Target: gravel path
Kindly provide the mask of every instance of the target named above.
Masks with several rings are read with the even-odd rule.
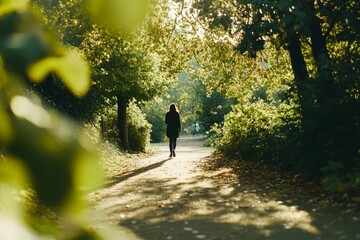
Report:
[[[169,158],[167,144],[156,144],[160,149],[160,153],[152,157],[140,160],[136,168],[110,183],[91,197],[96,203],[94,207],[97,212],[103,215],[107,222],[128,228],[136,235],[128,238],[149,240],[174,239],[184,240],[201,239],[223,240],[240,239],[278,239],[312,239],[316,240],[327,239],[360,239],[360,216],[353,215],[344,217],[336,211],[319,214],[313,214],[310,208],[282,202],[279,198],[265,198],[253,189],[245,189],[230,169],[223,168],[210,172],[202,170],[199,166],[207,156],[211,155],[213,149],[202,147],[203,139],[199,137],[178,139],[177,157]]]

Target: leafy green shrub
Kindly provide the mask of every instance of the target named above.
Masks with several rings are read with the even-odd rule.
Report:
[[[131,102],[127,110],[127,122],[129,142],[129,146],[131,150],[136,151],[145,151],[150,141],[151,124],[146,120],[145,115],[141,110],[135,103]],[[117,107],[116,105],[106,110],[106,113],[102,115],[100,121],[101,131],[104,138],[109,141],[113,143],[118,143],[119,139],[119,133],[117,127]]]
[[[101,116],[99,122],[100,120],[101,135],[102,133],[103,138],[111,142],[112,143],[117,143],[119,138],[119,135],[117,127],[117,106],[115,105],[112,107],[110,107],[106,109],[105,113]]]
[[[164,121],[164,116],[159,114],[155,114],[157,113],[153,114],[148,114],[147,113],[146,118],[151,125],[152,125],[151,138],[151,142],[157,143],[159,142],[163,142],[165,138],[166,134],[166,125]]]
[[[145,117],[145,115],[138,106],[137,107],[135,103],[130,103],[129,106],[127,113],[128,125],[129,142],[130,148],[131,149],[135,151],[145,151],[147,147],[150,142],[150,138],[151,126],[147,121]]]
[[[216,147],[222,152],[228,155],[238,156],[250,160],[266,161],[293,170],[305,171],[320,181],[327,190],[334,192],[354,191],[360,187],[359,159],[352,149],[355,149],[358,140],[356,138],[358,130],[354,128],[346,111],[333,121],[325,118],[326,113],[314,107],[306,112],[312,117],[302,123],[298,107],[292,97],[283,98],[288,95],[277,91],[273,91],[262,88],[254,88],[248,99],[237,105],[233,106],[232,112],[225,117],[223,137],[216,143]],[[336,125],[336,121],[341,124],[348,121],[347,127]],[[340,106],[336,111],[344,110],[346,108]]]
[[[260,97],[256,102],[253,97],[250,101],[233,106],[233,110],[225,117],[224,126],[224,137],[217,144],[218,149],[223,152],[230,155],[235,155],[254,160],[263,160],[271,162],[276,162],[282,165],[287,166],[296,164],[297,146],[296,148],[299,131],[299,121],[295,104],[282,103],[276,102],[276,104],[270,101],[266,102]]]
[[[148,103],[144,106],[142,108],[146,115],[146,120],[152,125],[150,140],[151,138],[151,142],[157,143],[159,142],[163,142],[166,138],[166,133],[165,114],[167,109],[167,105],[166,105],[162,102],[157,102],[155,101],[151,103]]]
[[[210,130],[206,132],[207,136],[207,138],[204,145],[206,146],[215,147],[217,146],[217,144],[221,139],[224,136],[223,131],[223,126],[224,125],[215,123],[211,128]]]

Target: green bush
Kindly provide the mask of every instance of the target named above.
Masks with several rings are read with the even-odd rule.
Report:
[[[115,105],[112,107],[107,108],[105,112],[100,118],[100,125],[102,137],[112,143],[117,143],[119,140],[119,135],[117,127],[117,106]]]
[[[207,136],[207,138],[204,145],[207,146],[212,147],[216,147],[218,142],[222,139],[224,135],[223,130],[223,126],[224,125],[215,123],[211,128],[210,130],[206,132]]]
[[[295,104],[283,103],[276,101],[264,101],[264,98],[258,98],[256,101],[253,97],[250,101],[244,102],[233,106],[232,112],[226,115],[224,123],[224,136],[217,144],[218,149],[226,154],[240,156],[246,159],[259,160],[264,160],[270,162],[276,162],[284,166],[293,165],[297,163],[296,158],[298,151],[296,146],[299,135],[299,120]]]
[[[166,129],[165,118],[166,110],[168,109],[168,105],[166,104],[162,101],[154,101],[150,103],[148,103],[141,108],[145,112],[146,116],[146,120],[150,123],[152,127],[150,136],[151,142],[156,143],[163,142],[166,138]]]
[[[136,104],[132,102],[129,106],[127,110],[127,121],[129,141],[129,146],[131,150],[136,151],[145,151],[150,141],[151,124],[146,120],[145,115],[141,110]],[[119,135],[117,127],[117,107],[116,105],[108,109],[107,109],[105,114],[103,114],[100,120],[101,130],[103,137],[107,140],[113,143],[119,143]]]
[[[152,125],[151,138],[151,142],[157,143],[162,142],[164,141],[166,134],[166,125],[164,121],[164,116],[161,114],[157,114],[156,112],[152,112],[152,113],[146,115],[146,118],[151,125]]]
[[[128,131],[129,137],[129,141],[130,149],[136,151],[145,151],[148,146],[150,142],[150,140],[151,124],[146,120],[145,115],[137,105],[133,103],[130,103],[128,108],[127,115]]]

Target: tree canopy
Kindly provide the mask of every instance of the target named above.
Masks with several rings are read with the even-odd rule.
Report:
[[[358,119],[355,113],[360,108],[357,95],[359,79],[359,63],[352,58],[358,58],[359,54],[358,32],[353,25],[358,19],[359,4],[355,1],[264,1],[216,1],[198,0],[190,2],[186,20],[196,24],[199,20],[205,33],[206,45],[212,54],[203,54],[201,64],[210,74],[208,84],[209,88],[222,89],[228,94],[233,87],[240,102],[225,121],[225,135],[223,139],[223,150],[228,153],[232,152],[258,159],[268,156],[270,161],[279,161],[285,165],[292,165],[297,169],[302,166],[309,170],[320,171],[331,177],[322,179],[333,189],[343,185],[343,181],[349,181],[356,185],[358,172],[354,172],[351,178],[346,176],[346,171],[351,171],[358,166],[359,152],[359,141],[355,139],[359,136]],[[338,163],[342,169],[330,167]],[[262,97],[254,99],[262,91]]]

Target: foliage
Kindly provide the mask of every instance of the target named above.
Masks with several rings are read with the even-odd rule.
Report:
[[[74,96],[66,87],[61,84],[61,80],[56,75],[52,74],[46,78],[46,80],[39,84],[31,85],[30,91],[39,93],[44,102],[48,103],[47,104],[68,117],[78,121],[90,122],[94,120],[105,104],[102,98],[96,88],[92,87],[89,90],[86,95],[81,98]]]
[[[150,138],[151,126],[146,119],[144,114],[138,106],[134,102],[130,102],[127,113],[127,121],[129,133],[129,141],[130,149],[134,151],[146,151],[149,143],[150,143]],[[99,118],[101,129],[102,135],[104,139],[113,143],[117,143],[119,134],[117,126],[117,111],[116,106],[111,107]]]
[[[144,52],[137,51],[134,49],[129,50],[119,49],[111,52],[108,61],[101,64],[98,66],[103,69],[99,80],[102,92],[107,93],[106,97],[111,97],[119,95],[127,99],[135,98],[139,101],[145,101],[149,100],[155,96],[161,94],[167,86],[166,79],[162,78],[159,69],[160,62],[156,55],[154,55]]]
[[[184,70],[178,76],[177,80],[167,92],[164,98],[156,100],[152,102],[144,104],[142,108],[145,112],[148,120],[152,125],[152,141],[156,142],[160,142],[164,140],[166,127],[164,119],[165,114],[171,103],[176,103],[181,114],[182,127],[183,133],[191,132],[191,127],[194,122],[198,122],[202,128],[204,132],[210,130],[211,126],[215,124],[219,124],[223,121],[223,117],[230,111],[231,106],[235,101],[235,99],[227,99],[220,93],[214,90],[208,95],[206,88],[196,74],[190,74]]]
[[[130,149],[134,151],[146,151],[147,147],[150,142],[150,138],[151,126],[147,120],[146,119],[144,114],[138,106],[133,102],[132,101],[129,105],[129,109],[127,113],[128,115],[128,123],[129,137],[129,141]]]
[[[225,117],[224,128],[224,136],[219,143],[218,147],[221,151],[231,155],[237,155],[249,160],[263,161],[263,160],[287,167],[296,165],[296,158],[298,154],[297,146],[297,137],[299,133],[299,117],[296,117],[296,105],[286,104],[285,102],[278,104],[274,104],[274,102],[267,102],[260,99],[254,102],[248,101],[234,106],[232,112]]]
[[[213,147],[217,147],[219,150],[219,144],[224,135],[223,128],[223,124],[217,124],[215,123],[207,133],[207,138],[204,145],[206,146]]]
[[[322,167],[327,167],[331,161],[343,164],[344,169],[335,173],[327,171],[322,172],[324,179],[334,173],[337,179],[342,179],[344,174],[352,177],[345,177],[349,183],[356,179],[356,169],[359,165],[360,134],[358,113],[359,109],[359,67],[358,60],[359,54],[358,29],[354,25],[358,18],[360,5],[358,1],[278,1],[214,1],[198,0],[193,2],[186,16],[194,25],[199,20],[204,30],[203,38],[207,45],[204,51],[196,55],[200,66],[198,74],[207,74],[204,82],[208,89],[215,89],[237,99],[241,105],[234,108],[225,121],[225,135],[220,145],[228,153],[244,155],[257,159],[266,159],[306,170],[318,175]],[[280,84],[291,88],[280,95],[280,101],[269,100],[269,96],[278,94]],[[345,188],[352,188],[354,184],[344,184]]]
[[[236,103],[236,99],[234,98],[227,99],[220,93],[215,90],[213,90],[211,94],[202,96],[201,101],[202,99],[201,106],[202,104],[201,111],[199,114],[199,121],[203,127],[205,132],[209,131],[213,125],[214,126],[223,123],[224,119],[224,116],[230,112],[233,105]]]
[[[116,29],[120,27],[122,31],[128,33],[134,30],[137,25],[144,20],[148,9],[149,0],[138,0],[132,1],[120,0],[115,2],[110,0],[99,1],[93,0],[89,0],[89,11],[93,17],[97,19],[97,22],[104,24],[105,26],[109,26]]]
[[[151,131],[150,140],[151,142],[156,143],[163,142],[166,138],[166,131],[165,116],[167,108],[167,106],[164,106],[164,101],[161,100],[163,99],[157,99],[155,100],[147,103],[142,106],[141,108],[144,112],[146,116],[146,120],[150,123],[151,127]]]
[[[133,97],[139,101],[147,101],[163,93],[167,88],[172,78],[171,76],[178,67],[173,65],[180,62],[178,55],[171,55],[164,43],[160,43],[156,40],[148,37],[150,32],[162,38],[161,34],[165,34],[167,29],[156,24],[165,23],[165,18],[159,14],[168,15],[167,8],[159,8],[160,12],[151,11],[147,14],[147,10],[156,9],[159,1],[135,1],[131,3],[124,1],[113,2],[107,1],[60,1],[49,4],[41,0],[34,1],[42,7],[42,11],[47,15],[49,19],[44,23],[49,26],[56,27],[64,43],[79,48],[90,62],[92,69],[92,84],[91,89],[87,96],[80,100],[72,97],[67,94],[53,94],[53,92],[64,93],[61,89],[47,88],[42,87],[40,92],[46,96],[55,106],[70,115],[82,120],[92,120],[105,109],[118,102],[118,122],[119,142],[125,150],[129,148],[126,119],[126,106]],[[119,12],[123,14],[114,18],[112,14],[101,14],[98,9],[107,9],[107,12]],[[166,45],[176,45],[178,41],[168,41]],[[94,19],[102,19],[101,23],[93,23]],[[159,21],[154,25],[153,18]],[[63,99],[56,97],[62,95]],[[134,26],[140,27],[134,30]]]
[[[166,80],[159,69],[161,66],[161,60],[156,53],[148,51],[139,41],[136,36],[131,36],[110,30],[102,26],[92,24],[91,20],[84,9],[84,1],[68,1],[64,2],[60,1],[49,6],[42,1],[35,1],[43,8],[43,12],[48,16],[48,21],[46,24],[52,27],[57,28],[62,39],[65,44],[77,47],[83,52],[91,64],[93,72],[92,86],[92,90],[86,98],[81,100],[68,97],[64,99],[55,98],[50,87],[47,87],[45,90],[51,92],[47,94],[53,97],[52,102],[55,99],[55,107],[65,102],[72,103],[67,105],[69,112],[91,109],[83,114],[86,115],[98,111],[104,107],[108,106],[110,101],[112,105],[115,101],[115,96],[120,94],[128,99],[135,98],[140,101],[150,99],[155,95],[161,93],[167,85]],[[90,1],[91,6],[97,4],[105,8],[111,7],[108,0],[101,4],[100,1]],[[129,7],[128,11],[133,11],[133,8],[139,3],[132,3],[124,7]],[[116,6],[112,11],[118,8],[119,12],[124,3],[120,2],[120,6]],[[142,10],[147,4],[143,3]],[[57,16],[57,18],[49,17],[51,16]],[[126,29],[133,25],[130,24]],[[109,14],[109,18],[113,15]]]
[[[20,239],[26,237],[40,238],[43,233],[28,231],[29,223],[23,216],[24,207],[22,202],[14,201],[11,192],[22,190],[29,182],[35,191],[38,199],[61,215],[67,218],[72,228],[78,229],[79,232],[69,238],[77,237],[81,234],[91,236],[81,232],[86,226],[86,221],[78,221],[84,213],[81,188],[93,188],[100,183],[101,175],[97,170],[96,154],[66,121],[53,112],[33,101],[30,96],[25,95],[23,80],[27,78],[39,81],[38,74],[43,75],[52,70],[63,72],[62,76],[66,76],[64,81],[73,92],[80,95],[86,92],[87,83],[78,85],[71,77],[67,68],[63,68],[62,64],[47,66],[55,58],[65,63],[70,60],[74,67],[78,66],[79,70],[84,77],[83,82],[89,82],[86,69],[86,63],[76,57],[72,61],[67,53],[41,30],[29,12],[17,10],[2,14],[1,19],[1,59],[3,64],[1,70],[1,110],[2,128],[0,136],[1,145],[5,150],[4,155],[6,160],[1,162],[1,203],[3,207],[1,211],[1,235],[6,234],[10,223],[14,227],[11,239]],[[20,33],[23,37],[24,41],[17,43],[16,38]],[[56,235],[60,234],[59,228],[50,233]],[[15,64],[14,58],[23,65]],[[24,70],[33,69],[30,73]],[[51,49],[57,49],[54,53]],[[17,53],[16,55],[9,52]]]
[[[99,120],[99,123],[101,130],[102,137],[107,141],[109,141],[114,144],[118,142],[118,138],[119,134],[117,126],[117,110],[115,105],[111,108],[107,108],[106,112],[102,114]]]

